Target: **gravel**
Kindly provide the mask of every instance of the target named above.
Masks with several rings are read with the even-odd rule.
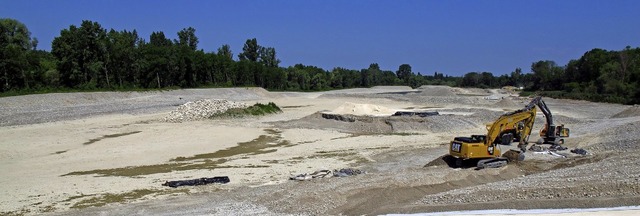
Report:
[[[32,124],[84,118],[100,115],[115,114],[147,114],[168,112],[189,101],[194,101],[202,99],[223,99],[237,101],[259,100],[265,97],[275,96],[261,88],[216,88],[214,89],[191,89],[164,91],[122,92],[63,93],[57,93],[4,97],[0,98],[0,126],[6,126]]]
[[[366,175],[324,179],[304,182],[294,182],[256,187],[243,186],[234,188],[203,187],[201,193],[125,205],[115,205],[52,214],[68,215],[109,214],[130,215],[134,214],[181,215],[205,214],[222,215],[333,215],[341,214],[354,215],[402,212],[403,205],[408,214],[419,208],[437,206],[447,209],[459,204],[477,204],[506,203],[516,200],[522,204],[548,208],[562,204],[573,203],[571,199],[581,199],[589,206],[597,199],[618,200],[628,197],[640,197],[640,149],[640,117],[608,118],[630,107],[618,105],[544,98],[558,124],[564,124],[571,129],[571,136],[565,144],[572,148],[581,147],[594,154],[587,156],[573,155],[566,159],[531,157],[519,165],[511,164],[504,168],[479,170],[450,168],[446,166],[423,167],[423,165],[447,152],[446,147],[407,147],[392,149],[370,157],[376,161],[363,164],[361,168],[371,172]],[[0,126],[36,123],[108,113],[144,113],[175,110],[167,118],[181,121],[201,118],[224,109],[232,102],[262,99],[267,93],[250,89],[218,89],[214,90],[183,90],[162,92],[47,94],[0,98]],[[434,132],[443,138],[471,134],[474,130],[483,132],[485,123],[495,120],[502,112],[483,109],[497,103],[474,96],[430,96],[399,87],[395,93],[385,93],[380,88],[368,94],[366,89],[337,91],[321,97],[358,97],[387,98],[427,106],[456,107],[447,111],[473,113],[469,115],[438,116],[429,121],[407,118],[395,118],[395,130],[422,130]],[[363,118],[357,125],[322,118],[315,114],[299,120],[273,123],[283,127],[373,131],[386,130],[389,126],[385,121]],[[543,116],[537,116],[534,136],[544,120]],[[229,100],[201,100],[212,98]],[[540,201],[552,201],[548,205]],[[482,108],[462,108],[471,106]],[[511,205],[506,208],[517,208]]]
[[[209,118],[217,114],[222,113],[230,109],[239,108],[245,108],[249,106],[245,103],[235,102],[222,99],[211,100],[207,99],[203,99],[192,102],[188,102],[184,104],[179,106],[176,110],[170,112],[164,119],[165,122],[170,122],[177,123],[189,121],[200,120]]]

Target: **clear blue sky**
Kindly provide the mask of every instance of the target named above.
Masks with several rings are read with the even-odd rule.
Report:
[[[545,1],[495,0],[473,1],[376,1],[372,0],[328,1],[256,0],[252,1],[126,0],[1,0],[0,17],[16,19],[26,24],[33,36],[40,40],[39,49],[50,50],[53,38],[70,25],[80,25],[82,20],[96,21],[106,29],[137,30],[140,36],[148,40],[151,31],[162,31],[171,38],[176,38],[177,31],[190,26],[195,28],[200,41],[199,48],[212,52],[224,44],[229,44],[236,55],[240,52],[246,39],[255,37],[260,45],[276,48],[278,58],[282,60],[281,66],[289,66],[298,63],[317,66],[329,70],[335,67],[354,69],[367,68],[370,63],[378,63],[382,69],[396,71],[401,63],[409,63],[415,73],[432,74],[437,71],[445,74],[459,76],[471,71],[488,71],[498,75],[508,73],[519,67],[528,73],[532,62],[540,60],[555,60],[560,66],[594,48],[620,50],[627,46],[640,47],[640,0],[591,1],[559,0]]]

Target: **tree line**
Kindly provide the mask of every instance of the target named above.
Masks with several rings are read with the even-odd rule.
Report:
[[[54,38],[50,52],[36,49],[38,43],[24,24],[14,19],[0,19],[0,94],[46,92],[70,90],[121,90],[179,88],[257,86],[272,90],[312,91],[382,85],[405,85],[416,87],[423,85],[443,85],[469,87],[494,88],[508,85],[525,87],[527,91],[534,91],[551,96],[623,103],[637,103],[640,94],[638,86],[640,49],[628,47],[622,51],[590,50],[578,60],[571,60],[567,66],[558,66],[552,61],[539,61],[532,64],[530,73],[525,73],[519,68],[509,74],[495,76],[490,72],[470,72],[461,77],[448,76],[438,72],[428,75],[414,72],[409,64],[401,64],[396,71],[383,70],[374,62],[368,68],[357,70],[338,67],[328,70],[309,65],[298,64],[280,68],[276,48],[260,45],[256,38],[247,39],[240,53],[236,57],[227,43],[214,51],[206,51],[198,48],[199,39],[194,28],[188,27],[177,32],[177,38],[171,40],[163,31],[152,32],[148,40],[140,37],[136,31],[106,29],[96,22],[85,20],[79,26],[71,25]]]

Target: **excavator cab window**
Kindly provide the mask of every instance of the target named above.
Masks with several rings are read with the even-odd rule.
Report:
[[[486,138],[486,135],[472,135],[472,139],[477,142],[484,142]]]

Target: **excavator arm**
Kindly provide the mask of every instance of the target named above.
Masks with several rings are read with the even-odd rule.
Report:
[[[502,144],[510,144],[513,139],[513,134],[503,134],[502,132],[506,130],[513,131],[520,137],[518,146],[523,152],[526,151],[526,143],[533,128],[537,111],[536,106],[541,101],[541,97],[536,97],[524,108],[513,112],[502,115],[498,120],[494,122],[488,130],[487,137],[485,144],[486,145],[497,143]]]
[[[568,137],[570,132],[568,128],[565,128],[564,125],[555,126],[553,116],[551,112],[544,101],[538,96],[532,102],[532,104],[535,100],[537,106],[539,107],[545,117],[546,122],[540,132],[541,139],[537,142],[540,144],[545,143],[549,143],[555,145],[564,144],[564,137]]]

